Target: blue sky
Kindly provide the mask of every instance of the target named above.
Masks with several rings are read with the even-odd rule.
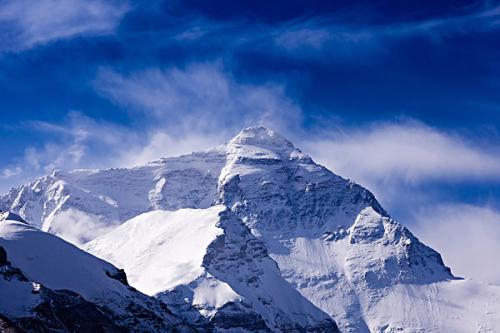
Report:
[[[500,249],[500,5],[499,1],[400,1],[205,1],[5,0],[0,3],[0,149],[0,188],[1,192],[56,169],[93,168],[136,165],[163,156],[185,153],[223,143],[245,127],[261,123],[278,130],[318,161],[371,189],[393,216],[413,229],[422,239],[438,249],[459,273],[475,272],[477,278],[500,284],[500,271],[474,266],[474,256],[480,254],[493,260]]]

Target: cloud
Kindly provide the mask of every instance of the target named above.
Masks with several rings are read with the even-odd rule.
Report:
[[[44,228],[44,231],[48,231],[76,245],[81,245],[89,241],[110,231],[117,226],[117,223],[112,224],[112,221],[103,221],[103,218],[93,214],[85,213],[75,209],[68,209],[57,215],[48,228]]]
[[[18,166],[13,169],[7,168],[6,168],[3,170],[1,176],[0,174],[0,178],[7,179],[18,175],[22,173],[22,169]]]
[[[49,141],[45,142],[42,148],[28,147],[25,153],[25,161],[30,167],[36,171],[41,171],[47,173],[57,168],[64,166],[70,166],[77,167],[80,163],[87,150],[86,142],[90,136],[89,119],[76,112],[71,112],[68,116],[68,123],[67,127],[44,122],[36,121],[30,123],[29,126],[34,130],[45,132],[51,135],[58,137],[61,141]]]
[[[164,157],[176,156],[188,154],[194,151],[202,151],[216,146],[225,142],[227,138],[223,136],[214,133],[206,134],[191,133],[185,136],[180,137],[172,136],[164,132],[156,132],[149,135],[145,146],[136,146],[120,153],[118,159],[121,166],[133,166],[143,164]]]
[[[377,185],[386,185],[392,182],[400,182],[410,185],[437,181],[470,182],[486,180],[500,181],[500,153],[496,145],[487,145],[483,143],[477,143],[465,137],[434,128],[416,121],[405,121],[403,122],[393,122],[377,123],[356,128],[346,128],[333,132],[322,133],[322,137],[305,143],[307,150],[320,162],[328,166],[335,171],[362,183]]]
[[[417,20],[374,22],[359,19],[373,16],[371,12],[359,12],[368,9],[357,6],[354,11],[349,9],[314,17],[302,17],[278,23],[268,24],[262,22],[238,19],[222,20],[214,20],[207,17],[180,16],[171,18],[176,24],[161,28],[149,30],[147,34],[139,34],[140,38],[148,38],[148,43],[153,49],[179,46],[183,49],[188,48],[199,53],[206,52],[212,54],[216,49],[221,56],[229,55],[229,62],[236,53],[261,54],[268,58],[292,60],[303,65],[310,62],[330,65],[335,62],[358,64],[360,59],[366,62],[375,59],[375,55],[385,56],[395,49],[396,43],[414,38],[425,39],[434,46],[450,36],[481,33],[500,30],[500,6],[485,6],[475,10],[472,6],[450,9],[446,15]]]
[[[115,0],[67,0],[63,1],[53,0],[39,0],[35,1],[19,0],[5,0],[0,3],[0,51],[21,51],[43,44],[58,40],[72,38],[77,36],[98,35],[105,35],[113,33],[125,13],[130,9],[127,2]]]
[[[457,275],[500,285],[500,267],[496,264],[500,250],[500,212],[491,208],[459,204],[447,204],[427,207],[416,212],[414,217],[417,223],[411,228],[421,240],[441,253],[446,264],[452,268],[452,272]]]
[[[287,124],[300,121],[301,111],[285,93],[284,86],[276,83],[248,84],[240,82],[224,71],[221,65],[216,63],[193,64],[185,68],[171,68],[165,69],[151,68],[129,73],[120,73],[107,67],[100,70],[94,83],[95,88],[101,95],[128,110],[142,113],[151,119],[168,127],[172,133],[181,133],[186,131],[217,132],[224,130],[230,132],[238,128],[261,123],[273,123],[276,128],[287,128]]]
[[[111,124],[100,124],[76,112],[70,112],[66,120],[60,124],[55,124],[39,121],[35,121],[22,124],[19,128],[35,133],[42,134],[43,140],[38,144],[34,144],[26,147],[23,155],[14,157],[9,161],[10,167],[4,170],[0,189],[4,192],[13,186],[17,186],[36,177],[50,173],[55,169],[72,169],[84,166],[91,167],[99,156],[93,155],[92,143],[98,142],[109,144],[117,142],[111,140],[115,127]]]
[[[366,49],[368,47],[371,49],[380,51],[384,49],[379,42],[380,33],[376,27],[361,26],[345,23],[341,23],[334,17],[326,17],[288,22],[274,29],[271,34],[275,47],[283,50],[291,54],[298,52],[297,56],[302,56],[306,53],[313,54],[328,51],[338,56],[356,56],[355,49],[360,48]]]
[[[317,17],[290,21],[276,27],[267,27],[264,31],[271,31],[270,35],[276,48],[284,50],[292,56],[302,57],[306,56],[324,55],[325,52],[339,58],[347,59],[365,56],[367,51],[371,54],[384,52],[388,51],[390,43],[403,39],[418,37],[423,37],[433,42],[438,42],[445,37],[453,35],[492,31],[500,30],[500,6],[483,8],[473,12],[463,10],[455,15],[450,15],[400,23],[373,24],[358,22],[355,18],[359,13],[354,13],[352,18],[344,12],[336,16]],[[262,40],[265,36],[259,36],[256,40]]]

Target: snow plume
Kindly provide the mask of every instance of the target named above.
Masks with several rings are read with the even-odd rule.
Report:
[[[302,116],[301,109],[286,95],[284,86],[275,82],[264,83],[259,85],[242,83],[225,71],[221,63],[193,64],[183,68],[174,67],[166,69],[152,68],[125,74],[109,68],[101,68],[94,82],[95,89],[104,97],[122,107],[133,116],[145,118],[147,130],[137,135],[142,137],[141,144],[129,147],[119,154],[123,165],[129,165],[143,163],[166,156],[185,154],[193,151],[207,149],[223,143],[245,127],[257,124],[272,124],[275,129],[288,131],[298,127]]]
[[[252,126],[258,123],[267,123],[272,122],[276,129],[285,128],[295,120],[300,120],[301,110],[285,95],[284,86],[278,83],[248,84],[239,81],[226,72],[219,62],[209,64],[193,64],[183,68],[176,67],[167,69],[152,68],[130,73],[121,73],[109,68],[102,68],[93,84],[98,92],[131,112],[139,112],[151,119],[164,123],[168,122],[170,128],[179,131],[198,129],[205,132],[210,129],[214,132],[218,132],[222,129],[228,128],[232,131],[238,131],[243,127]],[[235,133],[229,132],[227,137],[231,137]]]
[[[500,251],[500,212],[492,208],[458,204],[448,204],[426,208],[416,213],[415,218],[417,223],[412,229],[422,240],[442,254],[445,261],[452,269],[455,275],[462,276],[500,285],[500,268],[493,263],[498,262],[498,255]]]

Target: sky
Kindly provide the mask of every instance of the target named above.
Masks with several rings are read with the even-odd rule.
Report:
[[[282,133],[316,161],[372,190],[394,219],[408,226],[419,238],[442,253],[445,261],[456,274],[500,285],[500,267],[491,267],[500,250],[500,2],[496,1],[246,1],[20,0],[1,0],[0,11],[0,193],[57,169],[98,168],[136,165],[165,156],[177,155],[208,148],[227,141],[245,127],[262,124]]]

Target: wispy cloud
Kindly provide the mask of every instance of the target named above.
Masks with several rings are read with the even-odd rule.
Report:
[[[67,0],[63,1],[53,0],[40,0],[36,1],[18,0],[5,0],[0,3],[0,51],[18,51],[28,49],[37,45],[44,44],[58,40],[87,35],[104,35],[113,33],[123,16],[129,9],[128,2],[116,0]]]
[[[0,178],[4,179],[8,179],[16,176],[22,173],[22,171],[21,167],[18,166],[12,169],[10,168],[5,168],[2,172],[0,176]]]
[[[40,144],[26,147],[23,154],[14,158],[10,161],[10,166],[3,171],[3,180],[0,185],[0,189],[4,192],[13,186],[22,184],[38,176],[47,174],[56,169],[70,169],[85,166],[90,167],[94,166],[94,158],[99,158],[89,149],[98,137],[101,143],[111,144],[114,130],[114,126],[110,124],[100,124],[76,112],[70,112],[65,122],[56,124],[38,121],[24,123],[22,128],[33,132],[43,133],[45,138]]]
[[[272,35],[277,46],[289,51],[330,51],[337,54],[344,54],[347,49],[354,51],[358,48],[368,48],[379,51],[385,50],[385,44],[398,40],[411,37],[424,37],[434,42],[438,41],[447,36],[461,34],[500,30],[500,6],[492,7],[491,6],[473,12],[464,10],[454,15],[450,15],[400,23],[373,24],[365,23],[353,23],[345,13],[337,17],[319,17],[288,22],[274,29]],[[351,51],[351,56],[356,55]]]
[[[420,239],[441,253],[446,263],[451,267],[454,274],[500,285],[500,268],[495,264],[498,260],[498,253],[500,253],[500,212],[492,208],[467,205],[463,204],[447,204],[445,205],[435,205],[416,211],[414,216],[416,223],[412,229]]]
[[[190,153],[194,151],[202,151],[216,146],[223,143],[227,140],[227,136],[221,135],[221,133],[204,133],[190,132],[183,135],[171,135],[165,131],[157,131],[147,134],[144,145],[135,145],[120,152],[117,157],[117,165],[124,166],[133,166],[138,165],[164,157],[177,156]],[[225,132],[222,128],[220,132]]]
[[[221,22],[203,18],[190,19],[182,21],[172,29],[153,31],[148,36],[153,44],[165,45],[178,42],[201,49],[214,47],[225,50],[248,50],[252,52],[263,52],[267,56],[288,57],[304,63],[312,60],[316,62],[329,62],[333,61],[350,62],[357,61],[361,58],[366,59],[375,55],[384,55],[391,51],[395,43],[417,37],[425,39],[431,43],[436,44],[450,36],[481,33],[500,30],[500,6],[484,6],[480,8],[467,7],[457,8],[445,15],[404,21],[376,23],[360,20],[360,9],[312,17],[303,17],[280,23],[269,24],[238,20]]]
[[[358,181],[376,187],[384,186],[391,182],[401,182],[407,184],[416,184],[424,182],[446,181],[471,182],[479,180],[493,180],[500,181],[500,154],[497,146],[493,144],[476,143],[472,140],[458,134],[437,129],[416,121],[409,121],[377,123],[356,128],[344,128],[332,133],[325,133],[322,138],[307,143],[307,148],[320,161],[339,173]]]
[[[197,130],[203,132],[218,131],[225,129],[230,132],[237,128],[258,123],[272,123],[278,128],[286,128],[284,121],[288,124],[300,121],[301,111],[290,98],[286,96],[283,85],[275,83],[266,83],[258,85],[239,82],[223,70],[222,65],[215,63],[208,64],[194,64],[184,68],[172,68],[166,69],[152,68],[130,73],[121,73],[109,68],[102,68],[94,83],[95,88],[103,96],[130,111],[140,112],[158,123],[167,126],[169,130],[177,132]]]
[[[39,174],[57,168],[97,167],[140,164],[157,158],[208,148],[226,141],[241,128],[257,124],[268,125],[289,136],[318,161],[339,174],[357,181],[388,201],[404,186],[415,186],[432,182],[471,183],[479,181],[500,181],[500,154],[496,144],[478,143],[464,135],[437,129],[416,121],[407,121],[376,123],[354,127],[340,127],[334,131],[308,130],[302,128],[303,111],[286,95],[284,85],[273,83],[258,85],[239,83],[217,64],[201,64],[187,67],[163,69],[154,68],[128,73],[122,73],[109,68],[102,68],[93,84],[102,96],[123,107],[139,123],[133,127],[123,127],[90,119],[73,112],[64,124],[34,122],[30,125],[34,130],[57,134],[58,140],[49,140],[41,147],[27,147],[23,163],[9,165],[7,174],[12,174],[12,170],[24,170],[20,175]]]
[[[500,30],[500,6],[485,6],[481,8],[463,7],[445,15],[421,19],[396,22],[372,23],[359,20],[359,10],[349,12],[343,11],[337,14],[332,14],[316,17],[304,17],[277,24],[251,24],[245,21],[236,21],[223,23],[200,19],[181,24],[176,32],[170,32],[166,37],[185,42],[194,42],[219,45],[225,49],[248,49],[254,52],[265,50],[266,54],[276,54],[298,59],[302,62],[312,59],[323,62],[335,60],[339,61],[351,61],[376,54],[385,54],[390,51],[394,43],[416,37],[423,38],[434,44],[438,43],[451,36],[479,33]],[[165,37],[165,32],[161,31],[162,36]]]

